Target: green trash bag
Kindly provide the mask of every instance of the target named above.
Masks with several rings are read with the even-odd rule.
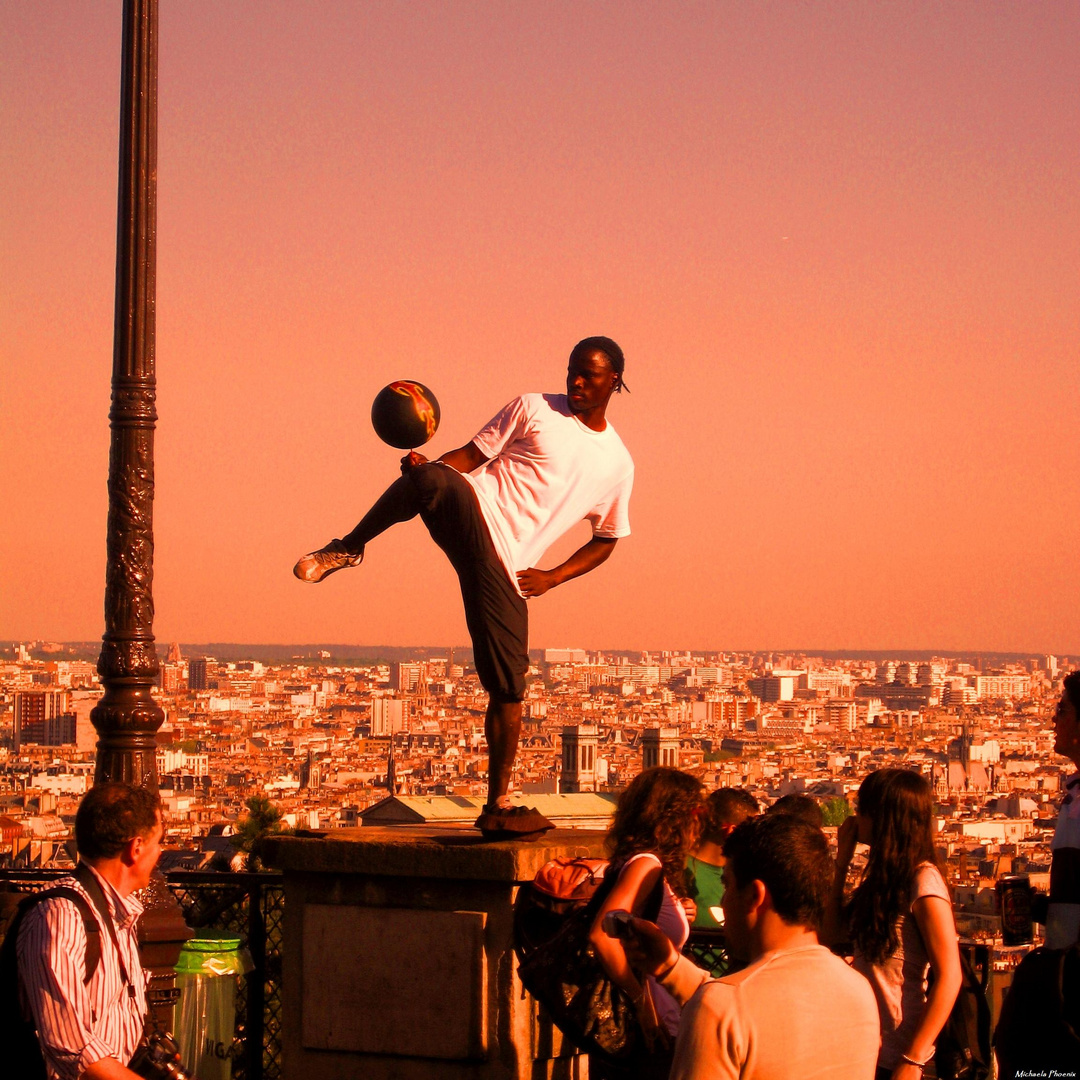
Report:
[[[180,995],[178,1007],[177,1038],[184,1066],[203,1080],[231,1080],[236,1016],[235,1005],[237,978],[253,969],[247,949],[241,948],[241,939],[236,937],[203,937],[192,939],[183,945],[175,968]]]

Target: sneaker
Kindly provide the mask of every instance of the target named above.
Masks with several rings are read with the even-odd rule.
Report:
[[[293,573],[299,580],[311,583],[318,583],[327,576],[341,569],[357,566],[362,562],[364,555],[363,551],[357,554],[349,552],[339,539],[334,539],[322,548],[303,556],[294,566]]]
[[[535,840],[545,832],[554,828],[553,823],[534,808],[528,808],[520,805],[507,807],[497,804],[486,804],[474,825],[487,840]]]

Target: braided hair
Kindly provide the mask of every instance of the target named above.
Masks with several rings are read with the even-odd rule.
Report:
[[[621,347],[611,338],[604,336],[591,336],[579,341],[570,354],[570,361],[587,353],[598,351],[602,352],[609,362],[617,377],[615,392],[621,393],[624,388],[629,394],[629,389],[625,386],[624,377],[625,359]]]

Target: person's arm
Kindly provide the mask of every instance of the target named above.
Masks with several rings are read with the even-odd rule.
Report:
[[[576,551],[563,563],[550,570],[531,568],[519,572],[517,577],[522,592],[528,599],[542,595],[550,589],[571,579],[585,574],[595,569],[608,559],[612,553],[617,542],[617,538],[595,537]]]
[[[714,982],[683,1009],[680,1021],[678,1045],[669,1080],[737,1080],[744,1075],[750,1052],[747,1023],[736,1003],[734,988]],[[828,1062],[814,1063],[821,1069],[827,1068]]]
[[[596,917],[589,937],[596,950],[599,960],[613,983],[623,990],[633,1003],[647,1040],[659,1039],[666,1042],[666,1033],[659,1024],[648,992],[647,983],[636,974],[619,939],[609,936],[603,929],[604,918],[610,911],[623,910],[640,915],[650,895],[661,878],[662,867],[651,859],[641,858],[629,863],[621,872],[615,885],[608,894]]]
[[[711,978],[710,973],[677,951],[668,937],[653,923],[635,916],[630,925],[633,932],[626,940],[624,948],[632,965],[652,975],[672,996],[681,1005],[686,1005],[703,983]]]
[[[139,1080],[139,1075],[123,1065],[116,1058],[103,1058],[87,1067],[80,1075],[87,1080]]]
[[[847,936],[842,917],[845,884],[848,871],[856,848],[858,828],[856,818],[852,816],[844,820],[838,830],[838,848],[833,883],[820,936],[822,943],[831,947],[842,944]]]
[[[436,460],[447,465],[462,473],[470,472],[481,466],[489,459],[474,442],[470,442],[463,446],[442,455]],[[414,450],[401,459],[401,468],[403,472],[429,462],[425,456]]]
[[[931,1055],[934,1042],[949,1016],[961,986],[962,974],[957,938],[951,904],[941,896],[927,895],[918,898],[912,905],[912,911],[926,948],[933,977],[922,1018],[912,1034],[909,1044],[903,1051],[904,1056],[916,1062],[926,1062]],[[892,1074],[892,1080],[919,1080],[921,1069],[902,1061]]]

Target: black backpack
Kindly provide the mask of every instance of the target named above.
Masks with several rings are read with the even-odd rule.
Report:
[[[1013,1080],[1020,1072],[1029,1075],[1075,1075],[1080,1058],[1080,944],[1066,949],[1037,948],[1026,955],[1014,972],[1011,985],[1004,1000],[994,1040],[1001,1080]]]
[[[992,1056],[990,1032],[991,1016],[985,993],[985,986],[989,976],[989,952],[985,949],[982,964],[983,976],[981,980],[965,953],[960,953],[962,983],[956,1000],[948,1018],[936,1040],[934,1058],[935,1068],[939,1080],[985,1080],[990,1076]]]
[[[23,920],[34,907],[45,900],[59,898],[72,902],[78,910],[82,919],[87,941],[84,964],[84,984],[89,983],[98,965],[101,955],[101,929],[90,905],[83,895],[70,887],[60,886],[24,896],[19,902],[0,946],[0,1046],[4,1055],[5,1073],[26,1080],[46,1080],[47,1073],[34,1022],[23,1018],[19,1000],[19,982],[17,958],[17,938]],[[81,881],[83,876],[77,869],[76,875]]]

